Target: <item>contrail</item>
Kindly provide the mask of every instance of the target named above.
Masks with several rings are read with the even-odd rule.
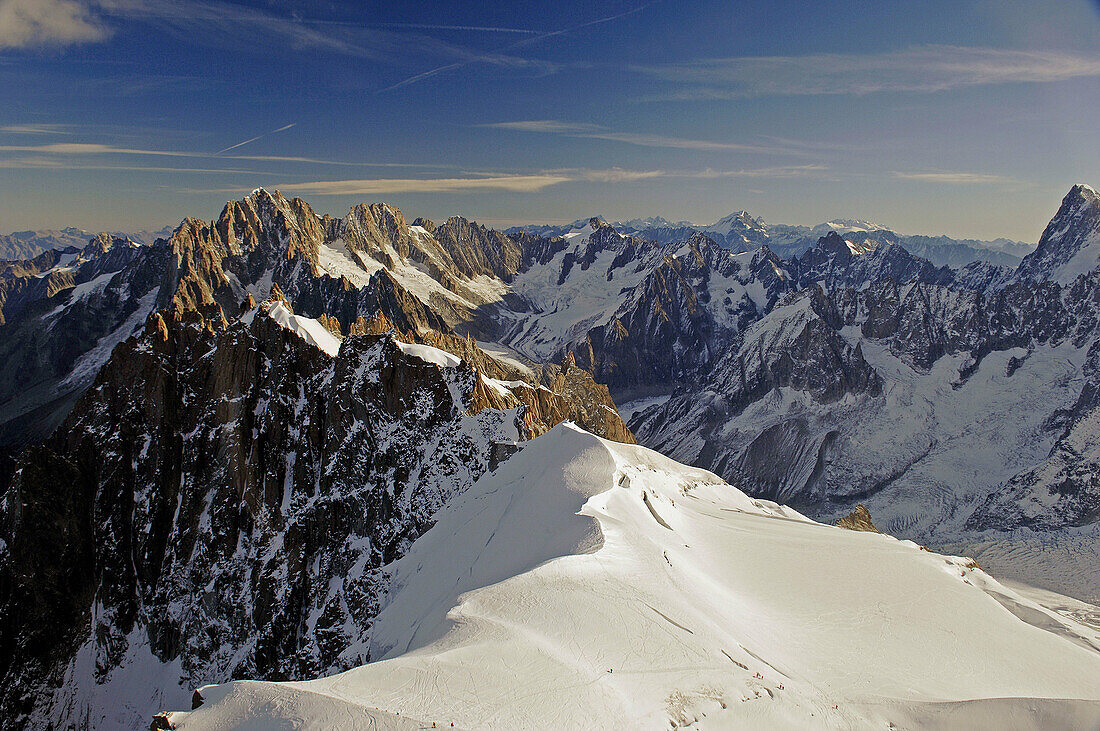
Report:
[[[220,150],[213,154],[220,155],[228,151],[238,148],[256,141],[267,136],[289,129],[297,125],[295,123],[291,123],[279,128],[244,141]]]
[[[436,30],[447,30],[485,32],[508,33],[531,35],[538,35],[540,31],[528,29],[500,27],[491,27],[456,25],[430,24],[402,23],[386,23],[382,24],[377,24],[377,27],[387,27],[413,29]]]
[[[624,12],[615,15],[597,19],[566,28],[542,33],[530,38],[526,38],[503,48],[500,52],[532,44],[548,38],[568,33],[588,27],[613,21],[642,11],[655,4],[661,0],[653,1]],[[409,77],[380,90],[375,94],[382,93],[413,84],[442,72],[463,67],[479,60],[490,58],[487,54],[477,58],[469,59],[443,65]]]

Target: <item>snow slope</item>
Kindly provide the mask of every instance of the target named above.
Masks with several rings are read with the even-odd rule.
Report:
[[[663,728],[694,723],[701,727],[833,728],[905,726],[958,727],[990,722],[1018,727],[1094,727],[1100,720],[1100,633],[993,581],[966,559],[940,556],[884,535],[851,532],[815,523],[777,504],[751,499],[710,473],[681,465],[644,448],[606,442],[568,424],[532,441],[441,512],[436,525],[391,566],[392,590],[371,632],[372,663],[328,678],[294,683],[240,681],[201,689],[207,701],[196,711],[171,715],[177,728],[401,727],[518,728]]]
[[[321,350],[331,357],[336,357],[340,347],[340,339],[321,324],[318,320],[294,314],[283,302],[275,302],[269,306],[261,304],[260,309],[266,308],[265,314],[285,329],[294,332],[307,342]],[[249,323],[257,310],[254,310],[242,317],[242,321]]]

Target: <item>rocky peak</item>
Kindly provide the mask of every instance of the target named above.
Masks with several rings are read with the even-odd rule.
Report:
[[[106,253],[115,247],[127,246],[134,247],[139,245],[126,238],[116,237],[107,233],[100,233],[93,237],[89,242],[81,251],[81,257],[87,259],[91,259],[101,254]]]
[[[722,218],[707,229],[727,231],[743,231],[750,230],[760,232],[766,231],[762,219],[755,218],[745,210],[741,210],[730,214]]]
[[[831,255],[844,257],[851,256],[852,253],[846,241],[836,232],[833,231],[820,238],[817,245],[819,249]]]
[[[472,278],[481,274],[497,276],[507,282],[519,271],[523,258],[523,251],[516,242],[503,234],[461,217],[450,217],[446,222],[435,229],[434,238],[452,261],[459,274],[465,278]]]
[[[1091,271],[1100,265],[1100,195],[1090,186],[1079,184],[1073,186],[1063,199],[1060,208],[1043,232],[1036,250],[1024,258],[1017,270],[1016,278],[1020,281],[1035,281],[1050,280],[1065,285],[1071,284],[1081,275]]]
[[[391,238],[407,232],[408,224],[401,210],[384,203],[374,203],[369,206],[369,210],[373,218],[382,232]]]
[[[272,194],[260,187],[242,200],[228,202],[214,226],[227,252],[238,255],[262,247],[268,250],[285,254],[286,258],[292,258],[300,251],[311,261],[317,261],[317,245],[325,238],[321,220],[305,202],[298,198],[288,200],[277,191]]]

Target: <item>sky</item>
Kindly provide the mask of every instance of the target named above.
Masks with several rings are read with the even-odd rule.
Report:
[[[1035,241],[1072,183],[1100,184],[1100,3],[1095,1],[929,0],[920,3],[673,0],[595,2],[514,0],[510,3],[161,0],[0,0],[0,232],[72,226],[93,230],[156,229],[190,216],[212,220],[226,202],[260,186],[302,197],[320,212],[341,216],[354,204],[384,200],[401,208],[409,218],[462,215],[497,228],[521,222],[563,223],[595,214],[616,221],[656,215],[706,224],[741,208],[775,223],[812,224],[835,218],[865,218],[902,232]]]

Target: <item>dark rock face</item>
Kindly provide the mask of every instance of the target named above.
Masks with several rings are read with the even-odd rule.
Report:
[[[677,247],[676,257],[665,253],[660,262],[634,290],[609,323],[594,327],[572,349],[579,365],[593,372],[598,380],[617,390],[662,387],[669,388],[698,377],[710,368],[728,340],[762,316],[792,286],[781,261],[765,248],[749,256],[734,256],[703,235],[697,233]],[[627,261],[644,261],[649,255],[642,244],[632,242],[619,256]],[[760,292],[757,300],[750,295],[749,288]]]
[[[807,392],[820,402],[831,402],[849,393],[878,394],[882,388],[879,377],[863,358],[858,346],[853,349],[838,336],[839,315],[819,288],[802,293],[775,312],[771,322],[765,320],[747,331],[740,348],[728,352],[717,366],[708,387],[724,395],[734,412],[776,388],[791,388]]]
[[[693,459],[698,464],[738,478],[751,493],[800,503],[812,492],[816,499],[830,499],[807,482],[805,470],[796,469],[786,477],[774,472],[773,460],[812,464],[820,436],[798,435],[800,419],[795,413],[781,431],[763,432],[749,447],[731,452],[718,434],[726,420],[781,388],[792,388],[825,405],[849,393],[875,396],[883,391],[881,378],[862,356],[862,343],[884,343],[890,352],[918,372],[928,372],[943,356],[966,354],[970,363],[959,370],[958,379],[966,380],[990,353],[1016,348],[1093,343],[1097,331],[1096,307],[1100,276],[1082,278],[1072,292],[1050,283],[1031,285],[1017,283],[991,294],[920,283],[901,285],[886,279],[859,290],[804,290],[794,301],[804,303],[802,310],[783,302],[755,324],[718,360],[710,376],[696,387],[682,386],[662,408],[641,413],[631,427],[642,444],[686,458],[681,446],[702,440],[707,446]],[[1089,470],[1077,447],[1057,459],[1082,466],[1075,479],[1057,478],[1063,494],[1059,508],[1036,520],[993,518],[993,504],[1004,506],[1012,499],[1001,496],[974,515],[972,526],[1066,525],[1095,519],[1094,489],[1088,479]],[[1086,385],[1073,415],[1078,441],[1091,428],[1092,386]],[[1038,472],[1013,479],[1008,491],[1020,484],[1016,500],[1031,499]],[[1095,380],[1086,367],[1087,383]]]
[[[445,369],[404,354],[388,336],[347,337],[338,358],[331,359],[264,316],[219,332],[196,316],[155,321],[146,336],[124,343],[59,431],[44,446],[28,451],[4,500],[1,524],[7,550],[0,560],[0,646],[5,647],[4,715],[35,725],[50,708],[49,692],[78,646],[91,642],[99,679],[106,679],[141,637],[162,661],[178,659],[192,684],[234,677],[303,678],[362,663],[371,622],[386,584],[381,568],[431,525],[434,512],[488,468],[493,441],[522,437],[522,416],[515,411],[476,409],[478,374],[467,366]]]
[[[508,282],[518,271],[522,257],[522,251],[514,241],[499,232],[491,230],[460,217],[452,217],[433,231],[434,237],[450,258],[458,272],[468,278],[481,274],[492,274]]]
[[[680,441],[686,439],[696,445],[694,462],[723,474],[737,474],[744,488],[755,494],[775,499],[784,492],[774,487],[785,465],[794,464],[777,457],[785,449],[804,450],[807,446],[796,423],[777,431],[763,432],[754,443],[758,447],[767,446],[766,455],[751,448],[738,457],[725,449],[722,434],[727,422],[754,402],[779,389],[792,389],[805,392],[818,403],[831,403],[848,394],[879,395],[882,387],[881,378],[865,360],[859,346],[852,347],[839,336],[840,314],[818,287],[791,296],[745,332],[723,356],[709,377],[697,387],[686,386],[676,391],[666,405],[640,413],[630,426],[642,444],[677,455]]]
[[[800,256],[783,262],[766,246],[751,254],[735,255],[700,233],[675,246],[677,256],[665,255],[609,322],[595,326],[570,347],[578,362],[617,392],[670,388],[697,381],[716,367],[725,350],[745,329],[771,311],[783,295],[820,286],[829,292],[838,307],[854,304],[857,293],[834,296],[834,291],[861,290],[868,284],[898,287],[912,283],[926,286],[905,293],[917,300],[930,284],[951,292],[973,290],[978,284],[990,289],[1007,278],[1005,273],[985,266],[960,273],[914,256],[898,245],[889,243],[867,248],[854,247],[834,232],[820,239],[817,246]],[[631,245],[622,252],[627,261],[645,262],[655,249],[654,243],[619,237]],[[934,339],[935,333],[921,333],[916,322],[906,328],[916,336]],[[614,234],[608,226],[604,239]]]
[[[887,243],[873,248],[852,250],[852,246],[836,233],[832,232],[820,240],[817,246],[797,259],[797,276],[800,287],[804,288],[817,283],[831,290],[840,287],[857,287],[864,283],[889,279],[901,283],[915,282],[941,284],[951,284],[955,275],[954,271],[946,267],[938,268],[926,260],[914,256],[899,245]]]

